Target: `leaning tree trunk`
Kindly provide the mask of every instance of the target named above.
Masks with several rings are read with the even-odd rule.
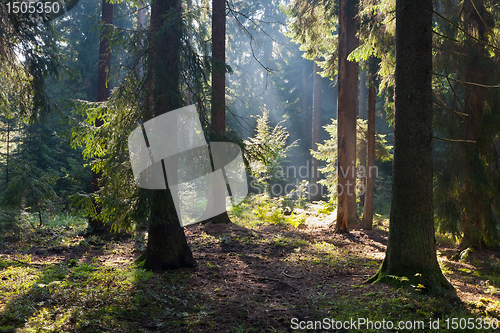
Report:
[[[370,85],[368,95],[368,117],[367,140],[367,153],[365,174],[366,176],[366,185],[364,191],[364,209],[362,221],[362,225],[363,229],[370,230],[372,229],[373,215],[373,208],[374,186],[375,174],[373,173],[375,160],[375,105],[376,101],[374,81],[370,78]]]
[[[151,15],[151,30],[153,34],[151,46],[154,51],[150,55],[153,72],[153,103],[154,117],[167,112],[181,107],[181,99],[179,87],[180,65],[180,35],[181,5],[180,0],[157,0],[152,4]],[[195,262],[176,212],[171,192],[169,188],[165,190],[150,190],[150,208],[148,241],[146,249],[140,260],[144,260],[144,268],[155,271],[185,267],[195,267]],[[171,29],[162,30],[163,25],[168,25]],[[174,175],[169,175],[169,180],[176,177]]]
[[[454,289],[442,274],[437,260],[433,211],[433,173],[432,150],[432,121],[433,115],[431,75],[432,69],[432,25],[433,5],[432,0],[415,1],[411,0],[396,0],[396,58],[395,81],[395,108],[393,182],[388,245],[385,258],[376,275],[367,281],[382,281],[400,284],[406,281],[415,286],[421,285],[428,290]]]
[[[356,134],[358,71],[358,63],[347,60],[348,55],[357,47],[358,43],[356,36],[356,28],[357,0],[340,0],[339,13],[339,42],[338,53],[339,59],[338,82],[337,132],[338,157],[337,174],[338,172],[337,201],[337,221],[335,229],[335,233],[344,233],[348,231],[348,225],[356,224],[358,220],[356,209],[356,196],[355,192],[356,178]]]
[[[313,71],[313,100],[312,123],[312,151],[318,151],[318,143],[320,142],[321,120],[321,76],[316,72],[320,69],[316,62],[314,62]],[[311,167],[311,173],[310,194],[314,190],[315,192],[310,195],[310,201],[316,201],[321,200],[321,186],[318,182],[319,178],[319,160],[312,156]]]
[[[101,36],[99,52],[98,74],[97,95],[96,102],[104,102],[108,100],[110,93],[109,80],[109,76],[111,60],[111,56],[110,45],[108,37],[109,32],[108,31],[109,26],[104,26],[101,31]],[[113,4],[107,0],[102,0],[102,13],[101,20],[102,24],[111,25],[113,22]],[[94,208],[97,216],[93,217],[89,217],[89,226],[94,230],[98,230],[103,228],[103,224],[99,215],[102,209],[101,205],[94,201],[93,202]],[[100,190],[99,183],[102,176],[102,172],[97,172],[93,171],[92,174],[91,193],[96,193]],[[99,127],[103,125],[103,120],[98,118],[95,122],[95,126]]]

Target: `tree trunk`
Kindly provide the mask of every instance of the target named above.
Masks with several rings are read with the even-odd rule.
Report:
[[[367,105],[366,101],[368,93],[367,82],[367,70],[363,69],[360,74],[359,84],[359,88],[358,117],[360,119],[365,119]],[[359,166],[367,169],[367,154],[362,153],[359,157]],[[365,191],[360,194],[360,205],[364,207],[365,197]],[[366,183],[366,175],[360,179],[361,184],[365,190],[366,189],[367,184]]]
[[[212,94],[211,117],[211,125],[213,130],[220,134],[225,133],[225,58],[225,34],[226,30],[225,25],[226,21],[225,14],[225,0],[213,0],[212,4],[213,8],[212,19],[212,56],[213,60],[212,79]]]
[[[396,57],[395,80],[395,108],[393,182],[388,245],[385,258],[376,275],[367,281],[382,281],[402,285],[406,281],[413,286],[422,286],[428,290],[437,291],[453,288],[443,275],[437,261],[433,213],[433,173],[432,150],[432,125],[433,113],[431,76],[432,68],[432,25],[433,5],[432,0],[415,1],[411,0],[396,0]]]
[[[464,111],[467,115],[464,120],[465,139],[476,143],[462,143],[460,147],[464,168],[464,183],[461,203],[463,207],[462,219],[463,223],[463,236],[460,246],[461,250],[471,247],[492,247],[498,244],[499,237],[494,216],[490,206],[492,199],[490,192],[484,189],[488,187],[488,177],[484,169],[487,162],[480,162],[481,160],[486,161],[484,154],[479,151],[485,147],[480,144],[485,134],[480,129],[488,99],[489,89],[484,86],[495,84],[491,70],[488,66],[488,55],[484,45],[467,37],[465,54],[467,54],[465,80],[479,85],[465,84],[465,92]],[[469,34],[480,40],[487,42],[486,32],[488,28],[485,23],[487,13],[482,0],[464,1],[463,11],[468,27]],[[490,142],[485,145],[490,145],[489,149],[494,150],[494,144]],[[481,17],[476,14],[480,13]]]
[[[308,117],[307,112],[308,108],[307,97],[307,74],[306,67],[303,67],[302,70],[302,109],[301,107],[303,118],[301,132],[302,130],[302,137],[304,137],[308,136],[308,130],[307,121]],[[305,152],[303,153],[307,154],[307,146],[304,145]]]
[[[139,31],[143,31],[141,30],[145,29],[146,9],[142,7],[145,7],[145,1],[143,0],[139,0],[139,1],[138,5],[139,9],[137,13],[137,30]]]
[[[99,52],[98,74],[97,95],[97,102],[103,102],[108,100],[110,92],[109,81],[109,77],[111,58],[111,54],[107,30],[108,29],[104,28],[101,32],[101,36]],[[113,24],[113,4],[106,0],[102,0],[102,11],[101,22],[104,24]],[[95,211],[98,215],[96,217],[89,217],[89,226],[95,231],[103,228],[103,223],[99,216],[102,209],[101,205],[94,201],[93,203]],[[92,181],[91,192],[96,193],[100,190],[99,183],[102,176],[102,172],[97,172],[92,171]],[[96,119],[95,126],[99,127],[103,125],[103,121],[100,119]]]
[[[5,180],[6,188],[8,187],[9,183],[9,170],[10,150],[10,130],[11,132],[10,123],[10,119],[7,119],[7,133],[6,152],[6,167]]]
[[[319,70],[319,66],[314,61],[313,74],[313,100],[312,123],[312,150],[317,151],[320,140],[321,122],[321,78],[317,71]],[[319,171],[319,162],[316,158],[312,157],[311,166],[311,173],[310,194],[310,201],[317,201],[321,200],[321,185],[317,183],[320,178]]]
[[[365,119],[365,115],[367,108],[367,97],[368,93],[367,80],[367,70],[363,69],[360,74],[359,87],[359,98],[358,113],[359,119]]]
[[[211,117],[211,127],[221,138],[225,132],[226,123],[225,116],[225,40],[226,28],[225,5],[225,0],[213,0],[212,5],[213,9],[212,18],[212,56],[213,60],[212,79],[212,94]],[[227,211],[210,219],[211,223],[231,223]],[[215,193],[224,193],[225,190],[221,184],[210,184],[210,189]],[[210,195],[208,200],[225,200],[225,196],[214,195]],[[225,205],[225,203],[220,203],[220,205]]]
[[[337,221],[335,229],[335,233],[344,233],[348,231],[348,225],[356,224],[358,220],[356,209],[356,196],[355,192],[356,178],[356,133],[358,73],[358,64],[347,60],[348,55],[358,46],[358,41],[356,37],[356,28],[357,0],[340,0],[339,11],[339,42],[338,53],[339,59],[338,82],[338,105],[337,110],[338,160],[337,173],[338,171],[337,210]]]
[[[151,13],[152,48],[151,61],[153,72],[153,87],[154,117],[181,107],[181,98],[179,89],[180,63],[179,49],[180,45],[180,33],[181,5],[180,0],[157,0],[152,4]],[[150,210],[148,241],[145,253],[138,260],[144,260],[144,268],[155,271],[185,267],[194,267],[196,263],[189,247],[175,209],[171,191],[168,187],[166,190],[150,190],[150,196],[151,212]],[[171,28],[159,33],[164,24],[168,24]],[[168,175],[173,178],[177,175]],[[162,161],[163,167],[165,173],[165,167]],[[173,142],[169,144],[177,144]]]
[[[364,193],[364,209],[362,221],[362,225],[363,229],[372,230],[373,214],[374,181],[375,177],[373,170],[375,159],[375,104],[376,102],[374,82],[370,79],[370,86],[368,94],[368,118],[367,139],[366,170],[365,168],[366,182]]]

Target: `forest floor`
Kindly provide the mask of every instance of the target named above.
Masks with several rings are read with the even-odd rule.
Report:
[[[198,267],[162,273],[151,273],[138,268],[133,262],[145,247],[144,235],[130,237],[82,236],[77,233],[74,226],[44,227],[23,236],[17,241],[0,240],[0,332],[289,332],[296,328],[300,331],[319,332],[331,330],[340,332],[396,332],[400,321],[411,331],[463,331],[500,331],[483,328],[500,322],[500,253],[486,251],[470,253],[466,260],[454,261],[450,259],[457,249],[440,243],[438,252],[440,264],[445,275],[456,289],[448,295],[433,296],[415,286],[415,290],[397,288],[383,284],[362,284],[366,279],[375,273],[383,258],[387,242],[387,219],[378,219],[371,231],[352,230],[349,234],[336,235],[326,226],[296,228],[285,224],[245,223],[234,217],[238,224],[222,225],[193,225],[184,229]],[[334,330],[338,321],[349,321],[340,329]]]

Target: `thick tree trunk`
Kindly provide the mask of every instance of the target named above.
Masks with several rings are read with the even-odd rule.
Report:
[[[375,87],[371,79],[370,82],[370,86],[368,96],[368,117],[367,140],[366,177],[366,183],[364,193],[364,209],[362,221],[362,225],[363,229],[370,230],[372,229],[373,213],[374,182],[375,178],[375,171],[374,167],[375,159],[375,106],[376,100],[375,91]]]
[[[221,137],[224,135],[226,126],[225,105],[225,37],[226,31],[225,0],[212,0],[212,56],[213,60],[212,79],[212,94],[211,117],[211,128]],[[225,197],[217,194],[224,193],[225,190],[222,184],[210,184],[210,190],[214,192],[214,195],[209,195],[209,200],[225,200]],[[227,211],[208,220],[213,223],[231,223]],[[225,203],[220,203],[220,205],[225,205]]]
[[[154,116],[158,116],[169,111],[174,110],[182,106],[179,88],[180,62],[179,48],[180,44],[180,33],[181,5],[180,0],[157,0],[152,4],[151,15],[151,32],[157,32],[153,35],[151,61],[153,72],[153,88]],[[182,267],[194,267],[196,263],[192,255],[176,212],[170,189],[164,190],[154,190],[150,192],[151,205],[148,240],[146,250],[139,260],[144,260],[144,269],[155,270],[175,269]],[[166,24],[173,27],[159,34],[159,30]],[[175,175],[169,175],[169,180],[172,179],[175,183]]]
[[[338,138],[337,142],[338,146],[338,163],[337,170],[338,174],[337,209],[337,221],[335,229],[335,233],[344,233],[348,231],[348,225],[357,224],[358,220],[356,209],[356,196],[355,192],[356,178],[356,124],[357,112],[358,64],[347,60],[348,55],[358,46],[358,41],[356,37],[356,28],[357,0],[340,0],[339,13],[339,44],[338,51],[339,59],[338,82],[337,132]]]
[[[101,35],[99,54],[98,72],[97,95],[96,102],[103,102],[108,100],[110,92],[109,81],[109,76],[111,60],[111,53],[108,36],[107,29],[103,28]],[[101,22],[104,24],[113,24],[113,4],[106,0],[102,0],[102,11]],[[93,170],[92,175],[92,181],[91,192],[96,193],[100,190],[99,183],[102,176],[101,172],[96,173]],[[94,217],[89,217],[89,225],[92,229],[97,230],[103,228],[103,223],[99,216]],[[101,205],[94,201],[94,208],[97,214],[100,214],[102,209]],[[99,127],[103,125],[103,121],[100,119],[96,119],[95,126]]]
[[[462,206],[463,236],[460,246],[462,250],[472,246],[478,248],[498,245],[499,237],[494,216],[490,206],[492,198],[489,191],[483,190],[488,187],[485,180],[489,177],[485,174],[484,165],[480,161],[484,159],[480,144],[482,134],[480,129],[484,114],[489,92],[485,85],[495,85],[494,79],[487,61],[488,55],[484,45],[469,37],[465,43],[466,48],[465,52],[468,56],[466,62],[465,82],[475,82],[479,85],[465,84],[465,92],[464,111],[467,115],[464,120],[465,139],[476,143],[462,143],[460,148],[464,167],[463,175],[464,179]],[[488,20],[487,13],[482,0],[464,1],[463,11],[468,27],[469,34],[480,40],[487,42],[487,28],[484,20]],[[494,144],[489,142],[491,151],[495,149]],[[480,13],[481,17],[476,14]]]
[[[321,78],[317,71],[319,71],[319,67],[314,61],[313,74],[313,100],[312,123],[312,150],[317,151],[320,140],[321,122]],[[310,199],[312,201],[316,201],[321,200],[321,185],[317,183],[320,178],[318,168],[319,170],[319,162],[316,158],[312,157],[311,166]]]
[[[213,0],[212,5],[213,9],[212,18],[212,57],[214,61],[212,72],[212,94],[211,117],[211,125],[213,130],[220,134],[224,134],[226,125],[225,120],[225,70],[224,66],[225,62],[225,25],[226,21],[225,14],[225,0]]]
[[[415,1],[411,0],[396,0],[396,33],[395,106],[393,181],[389,234],[386,256],[376,275],[368,281],[381,281],[401,284],[407,281],[414,286],[421,285],[428,290],[454,289],[442,274],[437,260],[434,230],[433,205],[432,124],[432,87],[431,83],[432,61],[432,23],[433,5],[432,0]]]

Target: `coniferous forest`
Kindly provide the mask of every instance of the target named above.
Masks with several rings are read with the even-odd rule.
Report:
[[[500,330],[500,2],[489,0],[261,0],[2,0],[0,7],[0,332],[496,332]]]

